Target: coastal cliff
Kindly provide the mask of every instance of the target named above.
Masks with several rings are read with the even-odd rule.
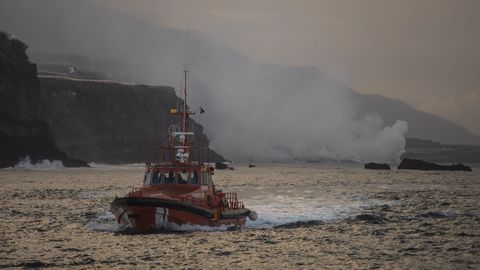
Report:
[[[61,160],[65,166],[86,166],[85,162],[69,158],[65,153],[59,150],[55,143],[55,138],[47,122],[46,122],[38,115],[42,108],[39,82],[37,76],[37,69],[35,64],[29,62],[28,56],[26,54],[27,45],[19,40],[12,38],[4,32],[0,32],[0,153],[0,168],[11,167],[15,165],[20,160],[28,156],[33,163],[43,160]]]
[[[153,148],[162,144],[168,137],[167,128],[177,121],[167,112],[183,100],[178,99],[173,88],[162,86],[135,85],[99,80],[86,80],[60,76],[37,76],[37,66],[30,62],[26,53],[27,45],[3,32],[0,33],[0,168],[15,166],[21,160],[28,157],[33,164],[45,160],[61,160],[65,167],[88,166],[86,162],[123,163],[150,162],[153,157]],[[196,145],[208,146],[208,139],[203,133],[203,127],[191,119],[190,125],[196,135],[192,140]],[[211,161],[223,161],[224,158],[210,150],[208,154]]]
[[[167,128],[180,120],[169,113],[170,108],[176,107],[178,101],[182,105],[182,100],[178,100],[173,87],[137,85],[109,81],[87,80],[55,76],[40,76],[41,93],[43,106],[41,115],[51,126],[61,150],[73,157],[85,160],[104,163],[131,163],[152,161],[153,155],[153,148],[162,144],[168,139]],[[190,126],[195,135],[193,143],[200,146],[208,146],[209,143],[201,125],[190,119]],[[210,161],[223,161],[224,158],[210,150]]]

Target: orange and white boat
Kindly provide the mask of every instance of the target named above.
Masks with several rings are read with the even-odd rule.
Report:
[[[117,223],[125,225],[137,232],[142,232],[161,229],[174,230],[185,224],[208,226],[244,226],[247,218],[255,220],[257,216],[255,212],[246,208],[242,202],[238,201],[236,193],[227,193],[216,189],[213,182],[214,168],[209,165],[209,147],[192,147],[189,139],[194,133],[189,130],[189,116],[195,113],[190,111],[187,102],[187,71],[184,70],[183,106],[171,109],[170,113],[179,117],[183,128],[173,125],[169,127],[170,137],[164,145],[155,149],[154,162],[147,164],[144,178],[143,187],[134,189],[124,197],[116,197],[111,204],[111,212],[115,215]]]

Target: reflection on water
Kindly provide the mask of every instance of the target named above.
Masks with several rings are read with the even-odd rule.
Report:
[[[215,267],[248,268],[399,268],[479,268],[480,238],[480,184],[478,170],[472,172],[367,171],[353,167],[328,167],[309,164],[259,165],[255,168],[237,166],[235,171],[216,171],[216,185],[226,191],[238,192],[245,205],[259,213],[255,222],[248,221],[245,229],[231,231],[226,228],[213,229],[194,226],[181,226],[175,229],[186,232],[143,235],[115,234],[124,229],[116,225],[113,215],[108,211],[109,204],[115,195],[122,195],[141,184],[143,166],[113,166],[103,165],[88,169],[39,170],[0,170],[0,240],[4,243],[0,249],[0,267],[112,267],[135,268],[140,267],[211,268]]]

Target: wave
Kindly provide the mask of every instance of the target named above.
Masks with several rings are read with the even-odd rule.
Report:
[[[65,168],[62,161],[60,160],[50,160],[46,159],[39,162],[32,163],[31,158],[27,156],[23,158],[19,160],[19,161],[14,167],[10,167],[9,169],[13,169],[32,170],[56,170],[63,169]]]
[[[367,208],[383,205],[390,204],[390,202],[365,198],[359,198],[347,197],[328,200],[322,200],[315,198],[311,198],[284,196],[277,196],[268,199],[269,203],[265,204],[263,199],[261,200],[247,202],[248,207],[257,211],[258,219],[254,221],[247,220],[246,227],[249,228],[262,228],[260,229],[272,228],[284,225],[299,223],[332,222],[350,218],[363,212]]]
[[[127,226],[121,224],[117,224],[115,217],[115,216],[109,211],[104,214],[95,218],[95,219],[89,222],[84,227],[88,230],[102,232],[119,232],[123,231],[127,229]]]
[[[126,231],[130,228],[126,225],[118,224],[117,225],[115,217],[109,210],[106,213],[100,216],[89,222],[85,226],[85,228],[92,231],[105,232],[114,232],[114,233]],[[210,232],[215,231],[225,231],[230,230],[231,226],[224,225],[216,227],[207,226],[203,225],[185,224],[181,224],[169,223],[167,227],[167,231],[206,231]]]

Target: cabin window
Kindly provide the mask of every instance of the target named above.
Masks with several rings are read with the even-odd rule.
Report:
[[[166,182],[166,176],[164,172],[161,172],[159,176],[160,183],[163,184]]]
[[[166,177],[165,182],[167,184],[173,184],[175,179],[174,177],[174,173],[173,171],[169,171],[168,173],[168,177]]]
[[[187,184],[188,182],[189,177],[189,173],[187,171],[183,171],[178,173],[177,174],[177,183],[182,184]]]
[[[197,171],[193,171],[193,173],[191,175],[190,183],[193,184],[198,184],[198,175]]]
[[[150,185],[151,183],[151,177],[152,173],[150,172],[149,172],[145,174],[144,181],[144,185]]]
[[[203,172],[202,175],[202,179],[201,184],[204,185],[208,185],[209,183],[209,176],[208,172]]]
[[[153,172],[152,177],[152,184],[158,184],[162,183],[160,181],[160,172]]]
[[[206,185],[210,185],[211,180],[211,176],[207,171],[206,173]]]
[[[205,181],[205,173],[203,172],[201,173],[200,184],[203,185],[204,185]]]

